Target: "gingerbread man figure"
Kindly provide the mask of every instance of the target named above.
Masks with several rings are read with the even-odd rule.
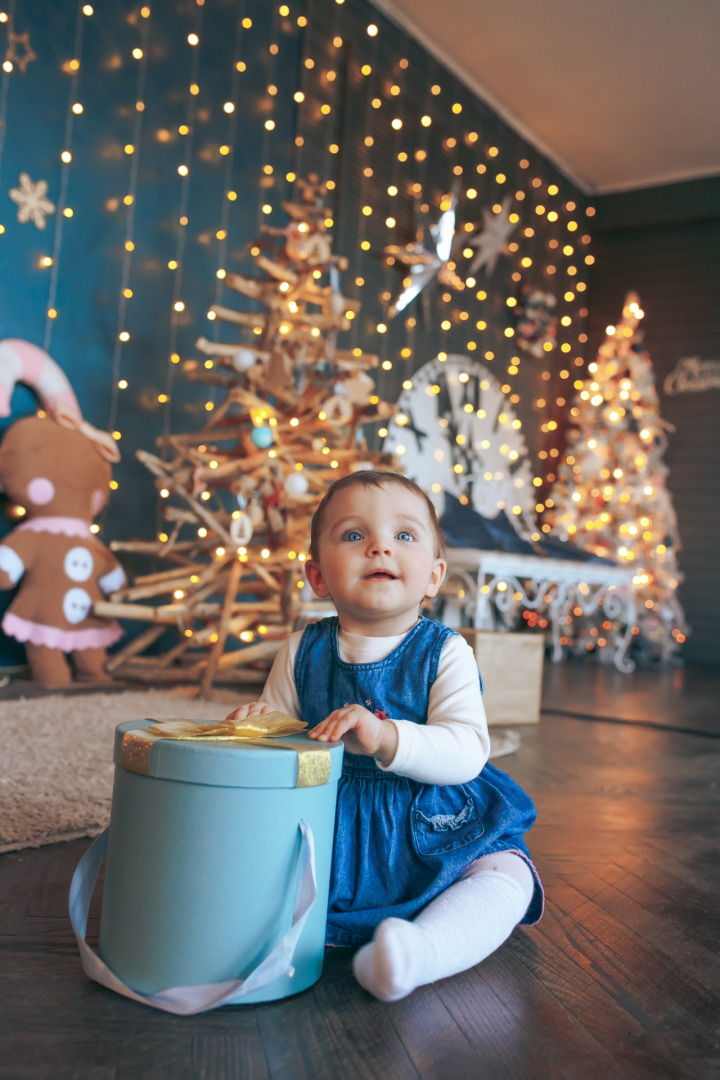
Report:
[[[22,340],[0,341],[0,415],[10,415],[10,400],[15,381],[24,382],[36,391],[48,416],[31,416],[16,421],[7,431],[0,446],[0,483],[6,494],[26,511],[21,523],[0,544],[0,589],[18,588],[1,624],[5,633],[23,643],[34,682],[45,686],[71,683],[73,676],[80,681],[111,681],[104,670],[105,650],[123,635],[118,623],[93,614],[93,604],[121,586],[126,581],[121,565],[91,531],[91,522],[107,501],[112,463],[120,459],[112,437],[83,421],[78,404],[63,372],[44,351]]]

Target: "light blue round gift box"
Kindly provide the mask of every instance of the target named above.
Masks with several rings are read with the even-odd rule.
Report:
[[[300,935],[289,969],[267,986],[243,998],[243,1003],[273,1000],[299,992],[317,981],[322,969],[336,797],[342,762],[343,744],[317,744],[302,734],[282,739],[281,746],[143,738],[143,733],[154,721],[122,723],[115,731],[115,774],[99,943],[100,958],[132,989],[150,995],[167,988],[245,979],[287,932],[292,920],[300,821],[306,822],[314,837],[317,895]],[[323,751],[325,783],[312,778]],[[311,773],[302,779],[303,761]]]

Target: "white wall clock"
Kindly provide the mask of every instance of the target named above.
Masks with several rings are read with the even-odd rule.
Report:
[[[413,374],[411,388],[403,390],[398,400],[398,412],[389,424],[384,449],[397,455],[406,474],[427,491],[440,514],[443,510],[445,490],[458,497],[466,496],[470,504],[485,517],[492,519],[503,509],[521,533],[531,532],[535,526],[533,476],[527,447],[520,423],[498,380],[485,366],[464,355],[449,355],[446,360],[434,359]]]

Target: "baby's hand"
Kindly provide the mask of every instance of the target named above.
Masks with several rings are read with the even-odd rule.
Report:
[[[262,702],[252,702],[240,706],[227,715],[226,720],[235,723],[239,723],[245,720],[250,716],[260,715],[274,711],[273,706]]]
[[[357,705],[348,705],[333,712],[324,720],[308,732],[309,737],[321,741],[337,741],[342,739],[348,752],[377,758],[384,766],[390,763],[397,750],[397,731],[393,723],[380,719],[364,707]]]

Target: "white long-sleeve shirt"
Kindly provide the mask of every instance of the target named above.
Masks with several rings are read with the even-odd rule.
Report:
[[[490,740],[485,712],[480,691],[477,665],[473,650],[460,635],[450,635],[442,649],[435,681],[430,689],[427,724],[423,725],[400,718],[387,718],[396,727],[398,738],[397,752],[389,765],[380,768],[426,783],[441,785],[466,783],[478,775],[488,760]],[[303,631],[298,631],[285,641],[276,657],[262,696],[263,701],[292,716],[301,716],[294,676],[295,657]],[[360,664],[377,662],[394,650],[406,635],[387,637],[368,637],[339,630],[338,642],[341,657],[346,663]]]

